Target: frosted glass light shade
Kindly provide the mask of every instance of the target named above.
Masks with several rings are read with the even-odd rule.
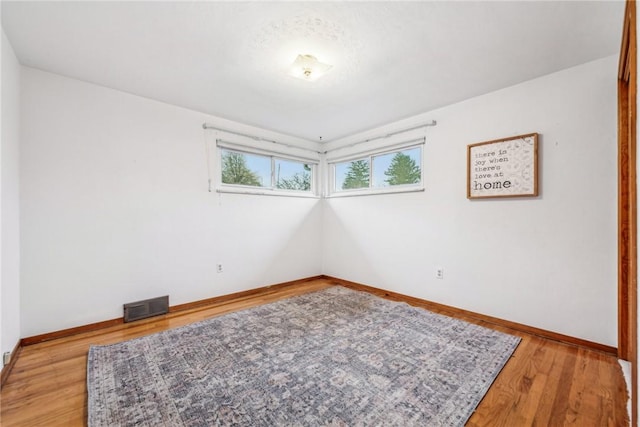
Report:
[[[316,57],[306,54],[300,54],[293,63],[290,68],[289,74],[294,77],[309,81],[314,81],[326,74],[333,66],[319,62]]]

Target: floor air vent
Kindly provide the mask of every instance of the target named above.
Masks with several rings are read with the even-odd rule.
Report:
[[[129,322],[155,316],[168,313],[169,299],[168,295],[156,298],[124,304],[124,322]]]

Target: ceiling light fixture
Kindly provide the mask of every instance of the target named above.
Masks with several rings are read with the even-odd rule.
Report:
[[[289,74],[294,77],[309,81],[314,81],[326,74],[333,66],[319,62],[315,56],[307,54],[299,54],[291,66]]]

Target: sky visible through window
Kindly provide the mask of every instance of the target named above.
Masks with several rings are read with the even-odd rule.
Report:
[[[274,158],[274,171],[275,185],[281,188],[299,190],[309,190],[311,172],[310,165],[305,170],[305,163],[286,159]],[[272,187],[271,177],[272,158],[267,156],[248,153],[236,153],[243,157],[245,167],[256,177],[260,187]],[[258,185],[258,183],[250,184],[244,182],[243,185]],[[232,180],[226,183],[237,183]]]
[[[337,163],[335,166],[335,180],[336,178],[335,187],[337,189],[341,189],[343,186],[345,178],[351,162],[346,162],[344,163]],[[364,160],[362,159],[356,159],[359,160]]]
[[[300,173],[304,172],[303,163],[293,161],[289,161],[281,159],[277,159],[275,168],[276,180],[277,183],[281,179],[291,179],[296,173]]]
[[[372,179],[372,187],[376,188],[387,187],[390,185],[386,182],[387,177],[385,174],[389,167],[393,158],[398,152],[393,152],[376,156],[372,156],[373,162],[371,166]],[[339,190],[342,189],[347,172],[352,161],[351,160],[350,162],[338,163],[335,164],[335,189]],[[402,153],[410,157],[417,165],[421,167],[421,147],[415,147],[410,149],[399,151]],[[365,158],[361,159],[355,159],[353,161],[362,160],[366,160],[369,158]]]
[[[417,146],[398,151],[365,157],[335,164],[335,190],[342,190],[346,179],[348,175],[353,175],[354,171],[350,170],[354,162],[360,162],[360,173],[363,177],[354,187],[353,183],[354,177],[349,178],[350,182],[346,189],[369,188],[369,181],[371,184],[370,188],[382,188],[389,187],[389,175],[384,174],[394,165],[394,171],[398,171],[398,160],[394,164],[394,159],[400,152],[404,157],[405,171],[412,169],[416,170],[411,180],[400,180],[399,184],[408,183],[419,183],[421,171],[421,158],[422,146]],[[309,168],[305,170],[305,166],[303,162],[284,159],[274,158],[274,187],[284,189],[309,190]],[[232,178],[224,182],[232,184],[238,183],[242,185],[257,185],[268,188],[272,187],[272,158],[268,156],[248,153],[238,153],[243,159],[244,167],[250,171],[253,181],[240,182]],[[406,166],[409,161],[408,157],[414,166]],[[308,178],[302,183],[301,179],[304,175]],[[402,172],[397,172],[392,176],[397,177]],[[227,169],[223,169],[223,177]],[[399,179],[395,177],[397,186]]]
[[[260,180],[261,186],[266,187],[271,186],[271,159],[268,157],[248,154],[244,154],[244,155],[248,169],[255,173]]]
[[[263,187],[267,187],[271,185],[271,163],[270,158],[260,156],[256,156],[249,154],[245,154],[247,167],[260,178]],[[302,171],[302,163],[278,160],[276,166],[276,178],[289,178]]]

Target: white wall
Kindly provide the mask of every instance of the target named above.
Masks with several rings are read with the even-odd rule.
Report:
[[[328,148],[344,146],[355,141],[435,119],[439,125],[427,130],[424,169],[427,191],[420,193],[326,199],[324,205],[323,233],[324,237],[323,270],[326,274],[489,315],[613,346],[617,346],[616,167],[616,93],[617,57],[609,57],[456,104],[333,143]],[[539,132],[540,196],[535,198],[466,200],[466,148],[468,144],[533,132]],[[435,279],[435,267],[444,267],[444,280]]]
[[[2,194],[1,229],[2,242],[0,264],[1,277],[0,298],[1,313],[0,322],[2,333],[0,343],[2,353],[13,350],[20,338],[20,243],[19,174],[18,170],[19,156],[20,100],[20,66],[11,46],[3,30],[2,35],[2,149],[0,155],[2,160],[1,189]]]
[[[1,162],[1,230],[0,269],[1,273],[0,300],[0,353],[12,351],[21,337],[20,332],[20,285],[19,274],[20,270],[19,221],[19,145],[20,105],[20,66],[10,44],[3,30],[1,49],[2,56],[1,105],[1,150],[0,154]]]
[[[243,130],[243,126],[195,112],[32,69],[23,68],[21,157],[22,337],[122,316],[121,303],[169,293],[172,305],[323,273],[614,346],[616,338],[616,58],[611,57],[508,88],[327,145],[331,148],[435,118],[439,125],[428,129],[425,150],[426,192],[323,200],[207,193],[203,121]],[[467,201],[465,194],[466,144],[530,132],[540,132],[540,197]],[[435,280],[435,267],[445,268],[445,280]],[[215,262],[223,262],[225,273],[215,273]]]
[[[23,68],[21,157],[22,333],[24,337],[122,316],[122,303],[168,294],[173,305],[320,274],[322,210],[319,199],[207,193],[205,139],[213,140],[201,127],[204,122],[241,131],[252,131],[248,127],[188,110],[29,68]],[[253,130],[259,134],[288,142],[286,137]],[[216,273],[216,262],[224,263],[224,273]]]

